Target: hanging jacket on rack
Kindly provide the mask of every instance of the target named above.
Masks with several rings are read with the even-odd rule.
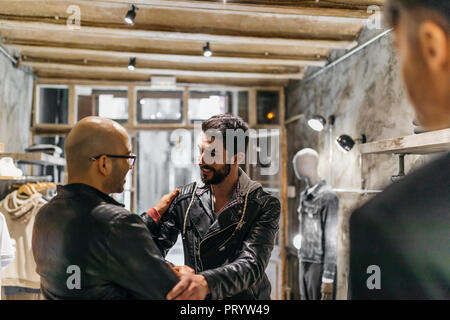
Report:
[[[36,289],[40,289],[40,278],[36,271],[36,265],[32,253],[32,233],[35,217],[39,210],[46,202],[40,193],[31,194],[31,196],[19,195],[17,191],[13,191],[0,202],[0,212],[4,215],[11,238],[16,241],[16,259],[3,270],[3,286],[15,286]]]

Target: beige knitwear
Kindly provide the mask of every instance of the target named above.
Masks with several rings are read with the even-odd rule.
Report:
[[[39,193],[28,196],[18,195],[17,191],[13,191],[0,202],[0,212],[2,212],[5,218],[11,238],[15,240],[16,244],[16,257],[13,262],[6,267],[3,272],[2,286],[16,286],[36,289],[40,289],[40,278],[36,271],[36,266],[32,252],[32,234],[35,217],[39,210],[46,202]]]

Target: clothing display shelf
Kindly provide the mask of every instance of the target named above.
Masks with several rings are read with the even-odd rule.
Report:
[[[424,133],[384,140],[367,143],[359,145],[359,147],[361,154],[419,154],[426,154],[442,152],[450,152],[450,128],[446,129],[438,130]]]
[[[26,153],[0,153],[0,158],[9,157],[21,164],[39,165],[50,166],[65,166],[66,162],[64,158],[58,157],[48,154],[41,152],[28,152]]]

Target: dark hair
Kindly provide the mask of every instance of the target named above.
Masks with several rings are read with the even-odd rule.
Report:
[[[398,23],[399,18],[402,11],[422,10],[429,10],[437,14],[444,19],[442,21],[446,25],[441,25],[445,32],[450,33],[450,0],[388,0],[385,13],[387,22],[391,27],[395,27]],[[435,22],[440,23],[441,21],[437,21]]]
[[[209,130],[215,130],[219,132],[218,136],[222,138],[225,149],[227,146],[226,140],[227,136],[227,130],[231,130],[234,132],[233,136],[234,144],[233,142],[234,150],[227,150],[232,156],[236,155],[238,151],[242,151],[246,152],[249,142],[248,125],[243,119],[238,116],[235,116],[231,114],[222,114],[213,116],[207,120],[203,121],[202,126],[202,131],[205,132]],[[245,150],[238,150],[238,142],[243,138],[245,139]],[[244,133],[244,137],[240,135]]]

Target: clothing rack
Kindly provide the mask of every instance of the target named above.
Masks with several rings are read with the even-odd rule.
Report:
[[[45,182],[52,182],[53,177],[50,175],[46,175],[48,176],[27,176],[19,178],[4,178],[0,177],[0,201],[4,199],[7,195],[15,189],[13,185],[20,184],[30,183]]]

